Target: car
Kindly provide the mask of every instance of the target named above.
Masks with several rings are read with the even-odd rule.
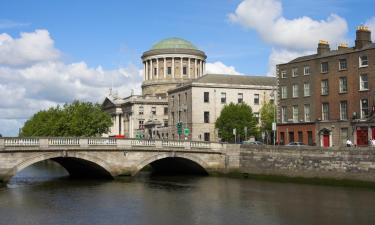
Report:
[[[304,143],[300,142],[290,142],[290,143],[285,146],[306,146]]]
[[[263,142],[259,141],[244,141],[243,144],[252,145],[263,145]]]

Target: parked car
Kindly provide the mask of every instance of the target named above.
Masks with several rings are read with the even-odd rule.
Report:
[[[243,144],[250,145],[263,145],[263,142],[259,141],[244,141]]]
[[[290,142],[290,143],[285,146],[306,146],[304,143],[300,142]]]

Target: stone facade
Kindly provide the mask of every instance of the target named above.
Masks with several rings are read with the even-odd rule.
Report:
[[[215,121],[220,115],[221,111],[226,104],[243,102],[251,106],[253,113],[259,117],[259,110],[265,102],[276,99],[272,96],[275,92],[276,79],[271,77],[251,76],[227,75],[215,75],[209,74],[180,86],[168,92],[169,101],[169,124],[173,125],[180,121],[185,127],[190,129],[191,133],[188,139],[195,141],[219,141],[218,134],[215,128]],[[175,139],[178,139],[176,126],[170,126],[169,132],[169,136]]]
[[[326,147],[341,147],[347,139],[351,139],[357,146],[366,146],[368,139],[375,138],[375,125],[372,118],[375,111],[375,100],[374,96],[375,90],[375,44],[371,44],[371,34],[367,27],[359,27],[357,31],[356,44],[351,49],[342,43],[337,50],[331,50],[328,42],[322,41],[318,44],[317,54],[301,57],[293,60],[288,63],[278,65],[277,70],[279,99],[278,112],[278,141],[281,142],[280,138],[285,130],[295,130],[293,139],[298,140],[298,133],[303,131],[303,136],[307,136],[309,132],[313,132],[313,142],[308,143],[304,137],[304,144],[313,144]],[[293,138],[287,138],[285,144]],[[304,126],[309,126],[310,130]]]

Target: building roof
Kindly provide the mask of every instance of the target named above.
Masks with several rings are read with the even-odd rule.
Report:
[[[293,63],[306,61],[315,59],[328,57],[333,56],[341,55],[349,53],[358,52],[370,49],[374,49],[375,47],[375,43],[373,43],[368,45],[360,49],[350,48],[349,48],[338,50],[331,50],[331,51],[320,54],[316,54],[308,55],[296,58],[289,62],[289,63]],[[287,64],[286,62],[285,64]],[[281,65],[283,65],[282,63]]]
[[[180,38],[168,38],[160,41],[152,46],[151,50],[164,49],[189,49],[198,50],[198,48],[188,41]]]
[[[276,86],[277,82],[276,78],[275,77],[263,76],[257,76],[235,75],[213,74],[207,74],[193,81],[193,83],[211,83],[218,84],[239,85],[248,85],[267,86]]]

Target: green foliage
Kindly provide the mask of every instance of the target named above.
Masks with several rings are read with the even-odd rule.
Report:
[[[271,131],[272,129],[272,123],[274,122],[275,110],[275,106],[273,103],[269,102],[268,102],[264,104],[263,105],[260,110],[261,124],[261,130],[264,131]]]
[[[33,115],[24,125],[19,136],[26,137],[37,137],[54,136],[62,137],[73,136],[78,137],[87,136],[85,137],[93,136],[97,136],[103,133],[107,133],[112,123],[110,116],[101,110],[100,104],[95,104],[88,102],[83,102],[75,101],[71,104],[66,104],[62,107],[58,106],[56,107],[52,107],[47,110],[40,111]]]
[[[237,133],[237,137],[241,137],[241,139],[245,139],[245,133],[244,128],[247,127],[247,137],[252,136],[258,136],[257,120],[254,118],[251,107],[244,103],[236,104],[231,103],[225,106],[221,112],[220,117],[216,121],[215,126],[219,131],[219,135],[222,139],[222,141],[234,142],[233,128],[236,128]]]

